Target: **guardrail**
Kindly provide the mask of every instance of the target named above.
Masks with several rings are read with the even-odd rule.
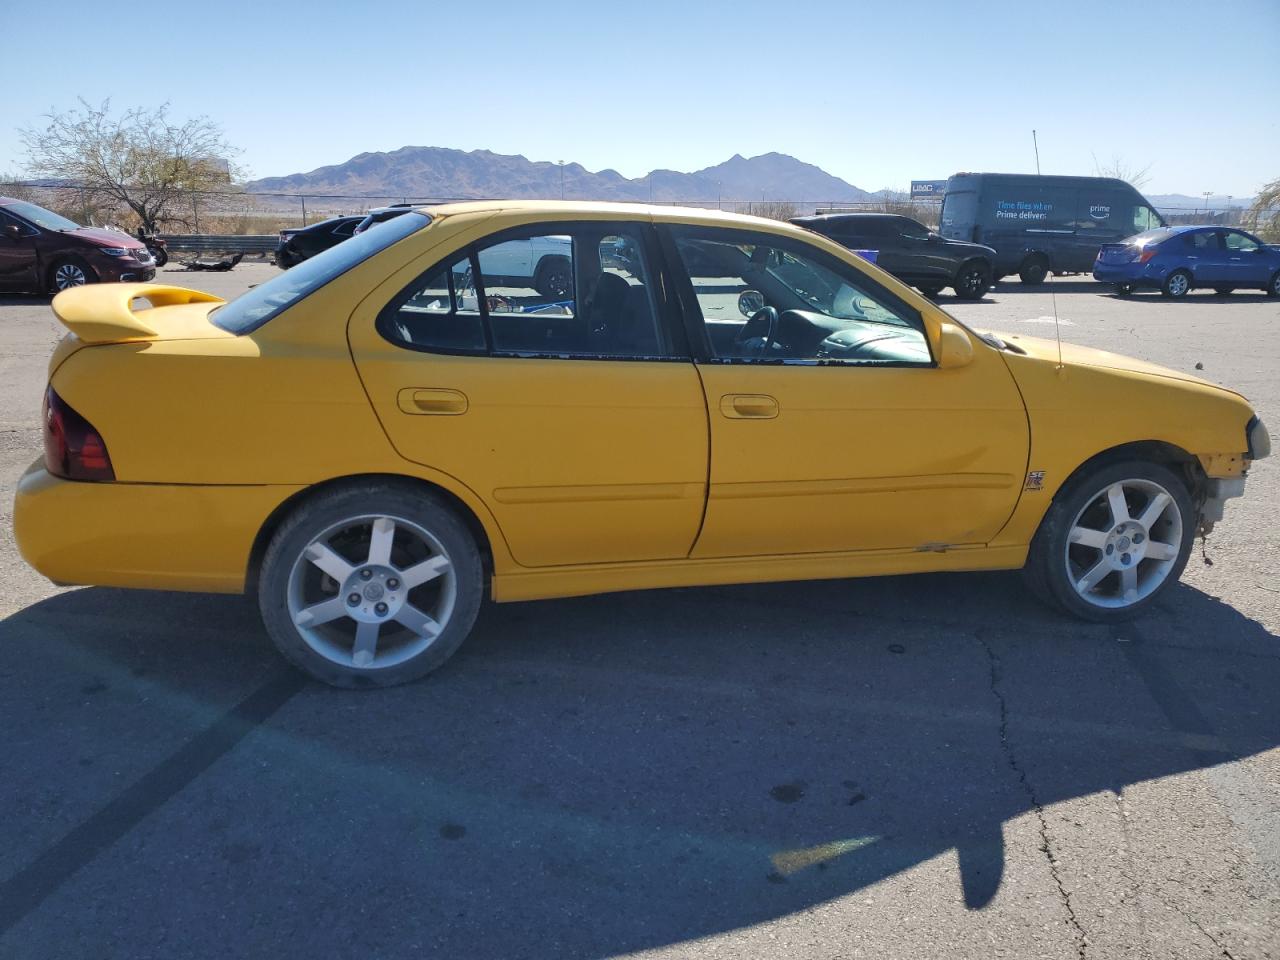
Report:
[[[184,235],[162,234],[160,238],[164,240],[170,252],[195,253],[224,253],[269,254],[275,250],[279,239],[276,235]]]

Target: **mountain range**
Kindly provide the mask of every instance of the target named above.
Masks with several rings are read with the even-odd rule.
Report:
[[[263,178],[246,184],[248,191],[265,195],[271,192],[415,199],[510,198],[574,198],[623,201],[802,200],[852,202],[873,200],[879,197],[796,158],[776,152],[748,158],[737,154],[720,164],[690,173],[661,169],[631,180],[611,168],[593,173],[577,163],[560,164],[482,150],[465,151],[431,146],[406,146],[390,152],[361,153],[346,162],[288,176]]]

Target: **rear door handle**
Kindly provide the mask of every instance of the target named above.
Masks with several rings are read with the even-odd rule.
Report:
[[[469,404],[466,395],[456,390],[444,388],[419,388],[412,387],[399,390],[397,397],[397,405],[402,412],[413,415],[460,415],[467,411]]]
[[[777,400],[771,396],[763,395],[731,394],[723,396],[720,403],[720,409],[723,416],[732,419],[772,419],[778,416],[780,408]]]

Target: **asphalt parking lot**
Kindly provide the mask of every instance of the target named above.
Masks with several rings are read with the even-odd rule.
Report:
[[[442,671],[418,685],[350,694],[307,683],[279,661],[246,599],[54,587],[23,565],[12,542],[11,505],[16,478],[40,450],[38,416],[47,357],[60,332],[44,297],[0,297],[0,712],[5,740],[0,795],[0,957],[608,957],[1280,957],[1280,459],[1260,463],[1208,543],[1155,613],[1119,630],[1067,621],[1030,600],[1015,573],[931,576],[633,593],[485,608],[472,638]],[[975,328],[1052,338],[1055,301],[1063,338],[1183,369],[1244,391],[1274,431],[1280,420],[1280,303],[1258,294],[1112,297],[1090,280],[1063,278],[1035,290],[1004,282],[981,303],[939,302]],[[273,266],[246,264],[223,276],[164,270],[158,279],[228,295],[275,274]]]

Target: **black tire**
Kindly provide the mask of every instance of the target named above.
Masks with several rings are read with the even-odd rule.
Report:
[[[265,551],[258,581],[258,605],[267,632],[282,655],[313,678],[343,688],[386,687],[419,679],[440,667],[462,644],[475,622],[485,587],[480,551],[464,522],[445,502],[429,492],[404,483],[357,483],[325,491],[303,502],[278,528]],[[295,622],[291,601],[300,609],[320,601],[342,600],[349,589],[366,607],[385,598],[400,611],[429,614],[444,627],[430,640],[404,627],[394,613],[374,628],[375,643],[382,647],[366,665],[357,665],[356,623],[346,611],[312,628],[310,640]],[[402,575],[423,557],[445,557],[447,572],[413,587],[392,580],[364,577],[361,556],[369,556],[369,541],[360,542],[361,531],[376,518],[393,518],[393,551],[383,570]],[[351,582],[340,582],[303,557],[305,551],[321,536],[351,566]],[[418,530],[427,532],[438,550],[413,555]],[[300,596],[309,580],[313,596],[304,600]],[[330,655],[321,652],[333,640]],[[391,588],[400,588],[401,602]],[[349,655],[344,652],[343,643],[352,647]]]
[[[976,260],[964,263],[958,271],[953,285],[953,289],[957,297],[966,300],[981,300],[991,286],[991,272],[989,267],[981,261]]]
[[[1181,299],[1187,296],[1193,288],[1193,277],[1188,271],[1179,269],[1169,274],[1162,286],[1162,292],[1165,297],[1176,299]]]
[[[1277,271],[1271,278],[1266,289],[1267,295],[1271,297],[1280,297],[1280,271]]]
[[[943,288],[938,286],[926,285],[917,285],[917,288],[922,294],[931,299],[935,298],[939,296]]]
[[[50,266],[47,276],[47,288],[49,292],[55,294],[71,287],[97,282],[98,278],[90,266],[78,257],[67,256],[58,259]]]
[[[563,257],[548,256],[541,259],[536,269],[534,286],[538,293],[545,297],[558,300],[573,297],[573,279],[571,263]]]
[[[1047,259],[1040,255],[1033,255],[1024,260],[1019,270],[1019,277],[1024,284],[1037,285],[1044,283],[1048,274],[1048,264]]]
[[[1222,296],[1226,296],[1231,294],[1234,292],[1234,288],[1230,287],[1223,287],[1221,288],[1214,288],[1215,294]]]
[[[169,259],[167,249],[158,247],[152,249],[155,266],[158,268],[165,266]]]
[[[1129,284],[1116,284],[1115,289],[1116,295],[1120,297],[1126,297],[1132,294],[1134,288]]]
[[[1031,591],[1045,602],[1082,619],[1110,623],[1121,622],[1141,614],[1180,578],[1191,552],[1198,522],[1195,507],[1182,476],[1160,464],[1138,460],[1104,460],[1085,468],[1071,478],[1056,495],[1031,544],[1023,575]],[[1171,501],[1161,519],[1167,518],[1169,507],[1177,507],[1180,529],[1176,537],[1177,554],[1160,581],[1140,599],[1122,606],[1104,606],[1084,598],[1075,586],[1072,554],[1083,554],[1085,559],[1078,570],[1104,558],[1101,549],[1068,542],[1073,522],[1085,511],[1097,509],[1108,487],[1121,482],[1155,484],[1169,493]],[[1096,585],[1099,591],[1121,590],[1119,570],[1108,574]],[[1126,504],[1131,516],[1140,515],[1146,505],[1139,499]],[[1154,562],[1141,557],[1134,568],[1140,577],[1143,563]],[[1166,526],[1159,535],[1171,536]],[[1117,561],[1124,555],[1112,552]],[[1096,526],[1093,521],[1082,526]]]

